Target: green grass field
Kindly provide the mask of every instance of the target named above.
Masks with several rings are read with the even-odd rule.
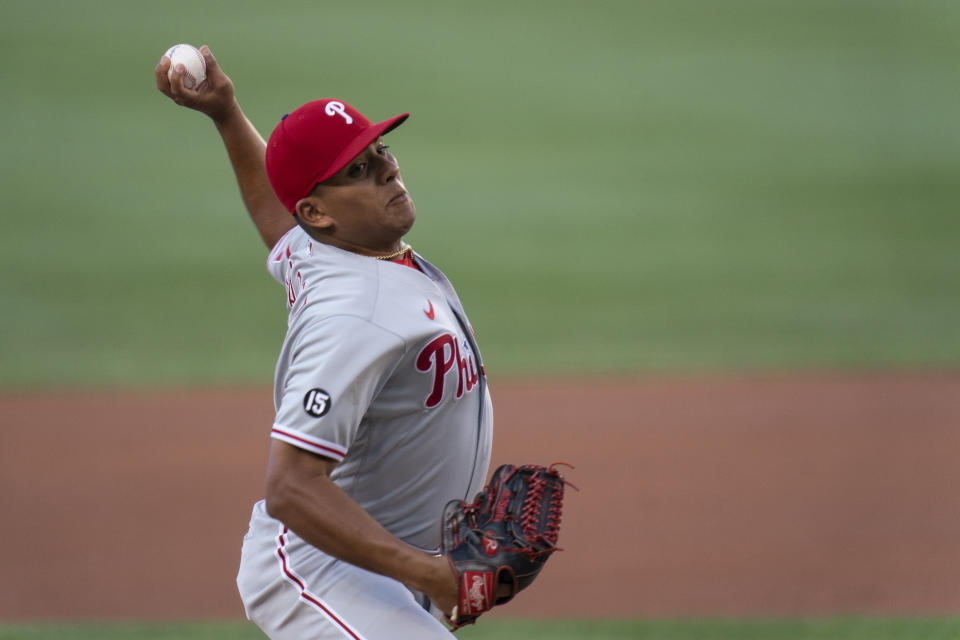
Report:
[[[153,88],[152,68],[167,45],[181,41],[209,44],[236,82],[241,103],[266,136],[280,116],[310,98],[343,96],[377,119],[410,109],[414,117],[390,137],[419,210],[411,244],[446,270],[460,289],[493,373],[569,373],[818,367],[955,366],[960,359],[959,220],[960,98],[954,63],[960,53],[960,6],[933,0],[775,2],[689,0],[572,2],[458,2],[280,3],[94,2],[0,1],[0,54],[25,63],[4,67],[0,121],[4,142],[0,233],[0,387],[268,382],[284,328],[283,293],[261,268],[265,253],[244,214],[220,141],[205,117],[176,108]]]
[[[462,629],[456,635],[463,640],[787,640],[946,640],[960,638],[960,619],[885,619],[837,618],[801,620],[680,620],[637,622],[613,621],[484,621],[475,626]],[[138,624],[108,625],[49,625],[0,627],[0,640],[125,640],[131,638],[146,640],[254,640],[265,638],[254,626],[243,624],[207,624],[154,625]]]

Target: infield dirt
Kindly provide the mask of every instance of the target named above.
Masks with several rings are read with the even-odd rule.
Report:
[[[581,491],[568,491],[560,543],[566,550],[554,556],[534,585],[491,616],[598,616],[777,615],[860,613],[955,613],[960,611],[960,464],[960,374],[924,374],[828,375],[527,381],[493,379],[496,425],[493,467],[502,462],[568,462],[576,467],[565,474]],[[243,616],[233,581],[250,506],[261,494],[272,414],[271,389],[0,395],[0,532],[6,548],[0,559],[0,619],[187,619]]]

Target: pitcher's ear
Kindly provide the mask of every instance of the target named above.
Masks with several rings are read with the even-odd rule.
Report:
[[[315,196],[311,195],[299,200],[295,206],[295,212],[299,219],[305,224],[311,227],[323,230],[328,230],[334,226],[334,221],[324,210],[321,200]]]

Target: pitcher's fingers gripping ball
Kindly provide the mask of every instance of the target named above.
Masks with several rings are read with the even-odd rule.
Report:
[[[210,49],[205,45],[196,50],[188,45],[176,45],[161,57],[154,69],[157,89],[178,105],[199,111],[209,116],[216,122],[223,122],[230,114],[238,109],[234,95],[234,86],[230,79],[219,66],[217,61]],[[192,74],[201,72],[197,70],[196,62],[191,62],[193,73],[185,63],[182,71],[178,71],[178,66],[169,56],[171,51],[179,59],[185,46],[199,53],[205,78],[192,88],[187,87],[188,73],[195,83],[198,78]]]
[[[442,551],[450,560],[459,581],[459,603],[450,618],[454,629],[475,622],[479,615],[497,605],[505,604],[518,592],[531,584],[551,554],[558,549],[556,545],[560,526],[565,481],[555,468],[556,464],[549,467],[534,465],[503,465],[496,470],[489,483],[476,497],[473,503],[454,500],[446,505],[443,516]]]
[[[191,45],[187,44],[178,44],[169,48],[164,55],[172,61],[168,73],[168,79],[172,80],[174,72],[180,64],[184,66],[183,84],[186,89],[196,89],[206,78],[206,61],[200,51]]]

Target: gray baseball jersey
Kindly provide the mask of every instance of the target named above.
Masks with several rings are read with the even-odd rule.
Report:
[[[474,334],[453,287],[441,272],[418,255],[414,259],[421,270],[344,251],[313,240],[297,226],[283,237],[268,257],[268,272],[288,289],[289,328],[275,369],[275,420],[272,437],[339,462],[330,477],[387,530],[405,542],[426,550],[439,550],[441,510],[450,499],[471,499],[483,486],[489,463],[492,439],[492,406]]]

